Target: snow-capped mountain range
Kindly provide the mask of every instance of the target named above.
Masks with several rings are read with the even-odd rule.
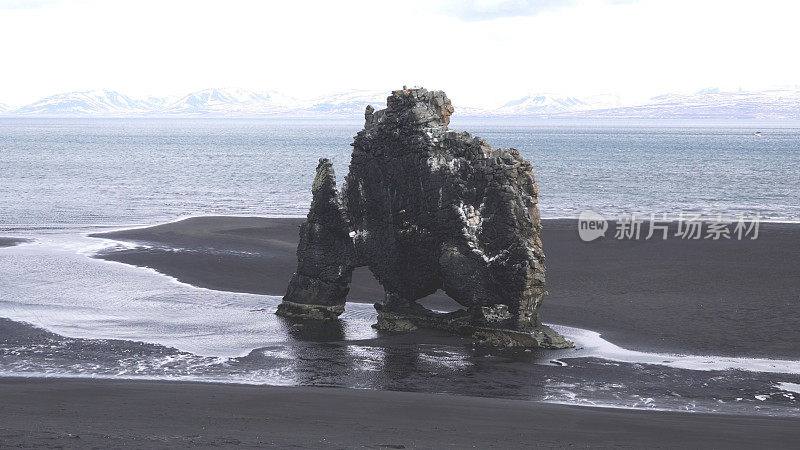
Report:
[[[337,118],[362,116],[367,103],[377,105],[385,102],[387,94],[376,91],[351,91],[309,100],[297,99],[275,91],[259,92],[238,88],[210,88],[174,97],[134,98],[112,90],[99,90],[71,92],[50,96],[15,109],[0,110],[0,114],[5,116],[28,117],[32,116],[45,117],[328,117]]]
[[[530,115],[546,115],[546,116],[571,113],[579,111],[594,110],[611,108],[623,106],[623,102],[618,96],[610,95],[598,95],[586,97],[566,97],[553,94],[539,93],[525,96],[508,102],[496,110],[497,113],[512,115],[521,115],[525,116]]]
[[[173,100],[167,99],[162,99],[160,108],[153,109],[149,112],[163,115],[190,116],[204,115],[219,116],[239,116],[281,114],[288,111],[298,102],[275,91],[267,92],[256,92],[244,89],[235,88],[231,89],[216,89],[212,88],[194,92]]]
[[[61,116],[114,115],[142,114],[159,106],[157,101],[151,101],[135,99],[115,91],[105,90],[96,90],[59,94],[50,96],[8,112],[14,115],[25,116],[47,116],[52,115]]]
[[[796,120],[800,119],[800,90],[796,89],[757,91],[741,91],[727,92],[716,89],[706,89],[689,95],[675,94],[660,95],[643,104],[579,112],[574,116],[583,117],[614,118],[622,119],[627,118],[688,119],[763,119],[780,120],[785,119]]]
[[[352,91],[342,92],[327,96],[319,97],[311,100],[305,105],[301,106],[301,110],[316,115],[330,115],[336,117],[363,117],[364,111],[367,105],[373,105],[376,109],[380,109],[385,104],[388,93],[383,91],[354,90]]]
[[[210,88],[174,97],[159,97],[137,98],[111,90],[100,90],[73,92],[54,95],[17,108],[12,108],[0,103],[0,115],[7,117],[238,117],[344,119],[357,119],[361,117],[367,104],[380,108],[384,104],[388,93],[383,91],[353,90],[310,99],[298,99],[275,91],[261,92],[237,88]],[[474,107],[456,102],[457,117],[578,118],[598,118],[749,119],[800,119],[800,90],[746,91],[727,92],[714,89],[706,89],[692,94],[665,94],[634,104],[627,104],[615,95],[567,96],[544,93],[534,93],[501,103],[496,107]]]

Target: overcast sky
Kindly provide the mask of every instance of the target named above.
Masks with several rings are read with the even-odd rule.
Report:
[[[116,89],[134,95],[169,95],[210,87],[241,87],[259,90],[276,90],[303,98],[348,89],[394,89],[406,84],[446,90],[456,104],[492,105],[536,91],[576,95],[615,93],[627,98],[641,98],[668,92],[690,92],[708,87],[758,89],[800,86],[800,60],[797,56],[799,6],[792,1],[672,1],[648,0],[440,1],[244,1],[0,0],[0,102],[17,105],[59,92],[100,88]]]

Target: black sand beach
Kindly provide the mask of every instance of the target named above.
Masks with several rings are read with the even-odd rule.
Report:
[[[618,383],[632,395],[673,396],[671,389],[693,398],[750,402],[758,412],[758,393],[770,394],[769,405],[791,404],[772,386],[781,381],[794,382],[794,378],[730,371],[681,373],[657,368],[615,370],[593,361],[576,363],[571,373],[546,375],[550,367],[477,354],[474,369],[457,373],[456,382],[484,387],[483,377],[500,374],[495,392],[449,389],[448,371],[433,379],[432,391],[416,392],[415,383],[424,378],[410,373],[387,388],[347,389],[333,369],[324,380],[338,387],[285,387],[187,382],[72,378],[35,378],[0,377],[0,447],[140,447],[237,446],[333,448],[527,448],[534,447],[715,448],[790,447],[800,438],[800,418],[568,406],[535,401],[471,396],[526,392],[536,399],[549,384],[575,383],[574,389]],[[794,258],[800,248],[800,225],[763,223],[759,239],[742,241],[632,241],[608,239],[587,243],[578,240],[575,220],[547,220],[543,240],[547,254],[549,295],[542,310],[545,321],[601,331],[608,340],[630,349],[798,359],[800,334],[791,318],[800,314],[800,283]],[[299,219],[274,219],[250,217],[199,217],[153,227],[104,233],[94,237],[133,242],[142,246],[112,248],[97,257],[157,270],[186,283],[219,290],[282,295],[294,268]],[[363,351],[387,351],[380,370],[394,371],[397,364],[423,361],[421,351],[393,350],[389,343],[403,340],[432,344],[444,338],[433,332],[376,337]],[[351,359],[348,348],[306,341],[301,337],[289,347],[302,362],[292,370],[316,372],[318,366]],[[65,345],[64,351],[92,359],[109,341],[65,339],[54,335],[42,345]],[[350,300],[373,303],[383,292],[365,268],[356,273]],[[441,293],[424,300],[428,307],[452,309],[455,304]],[[624,378],[632,374],[655,379],[659,391]],[[33,327],[11,323],[21,334],[38,332]],[[261,365],[257,351],[235,363],[244,368],[249,357]],[[8,332],[10,343],[26,341],[24,335]],[[661,385],[658,375],[682,378]],[[725,378],[724,383],[705,385],[711,376]],[[460,392],[468,395],[435,394],[430,392]],[[503,382],[519,388],[503,390]]]
[[[800,252],[800,226],[793,224],[763,223],[757,240],[682,240],[673,236],[666,240],[633,241],[613,239],[613,223],[609,238],[587,243],[578,239],[576,220],[544,220],[543,240],[547,259],[548,296],[542,309],[545,322],[574,326],[601,332],[605,338],[625,348],[714,355],[766,357],[793,359],[800,357],[800,331],[792,317],[800,317],[800,280],[797,256]],[[98,257],[154,269],[193,285],[222,290],[277,295],[282,295],[296,266],[295,252],[301,219],[276,219],[245,217],[200,217],[148,228],[111,232],[95,236],[154,245],[103,253]],[[365,267],[356,271],[348,301],[374,303],[384,292]],[[458,305],[440,292],[422,301],[431,308],[452,309]]]
[[[14,246],[23,243],[28,242],[28,240],[26,239],[16,238],[4,237],[0,237],[0,248]]]
[[[46,379],[0,378],[0,447],[63,447],[72,448],[132,446],[138,448],[212,447],[387,448],[529,448],[533,447],[708,448],[782,448],[792,446],[800,436],[799,419],[586,408],[510,400],[411,393],[326,388],[250,386],[178,382],[125,381],[94,379]]]

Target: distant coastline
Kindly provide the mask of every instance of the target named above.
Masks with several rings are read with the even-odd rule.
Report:
[[[461,115],[453,118],[450,128],[458,130],[463,129],[481,130],[481,127],[500,127],[507,129],[531,127],[566,128],[577,127],[596,128],[644,129],[648,128],[681,129],[708,129],[721,128],[739,130],[745,135],[751,135],[756,131],[762,131],[762,137],[770,138],[770,130],[787,130],[800,129],[800,117],[788,119],[692,118],[599,118],[573,117],[497,116],[471,116]],[[363,126],[363,121],[352,117],[334,116],[325,117],[317,116],[290,116],[274,115],[252,116],[181,115],[161,116],[156,115],[124,116],[93,115],[79,116],[29,116],[17,116],[0,113],[0,128],[26,123],[35,124],[49,121],[67,124],[71,123],[80,124],[122,123],[126,122],[143,124],[160,121],[177,124],[184,123],[259,123],[275,125],[306,126],[340,126],[352,128],[356,130]]]
[[[297,98],[275,91],[256,91],[238,88],[209,88],[178,96],[156,97],[136,97],[112,90],[79,91],[56,94],[22,105],[11,106],[0,102],[0,117],[137,117],[160,118],[174,117],[239,118],[273,118],[284,119],[305,118],[328,119],[350,119],[361,117],[366,106],[384,104],[387,90],[351,90],[309,99]],[[497,99],[497,104],[480,106],[467,104],[456,109],[455,117],[478,119],[511,119],[644,120],[695,120],[800,121],[800,89],[753,91],[721,91],[717,89],[705,89],[697,92],[685,94],[667,94],[637,101],[623,101],[619,96],[607,94],[584,96],[563,95],[551,93],[532,93],[513,99]]]

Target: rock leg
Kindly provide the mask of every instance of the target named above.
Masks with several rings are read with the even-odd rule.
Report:
[[[335,176],[331,162],[322,158],[317,168],[317,172],[312,189],[313,199],[307,221],[300,226],[300,242],[297,250],[298,267],[290,282],[282,303],[278,308],[277,314],[288,317],[324,320],[335,319],[343,312],[353,269],[352,263],[353,245],[347,222],[335,183]]]

